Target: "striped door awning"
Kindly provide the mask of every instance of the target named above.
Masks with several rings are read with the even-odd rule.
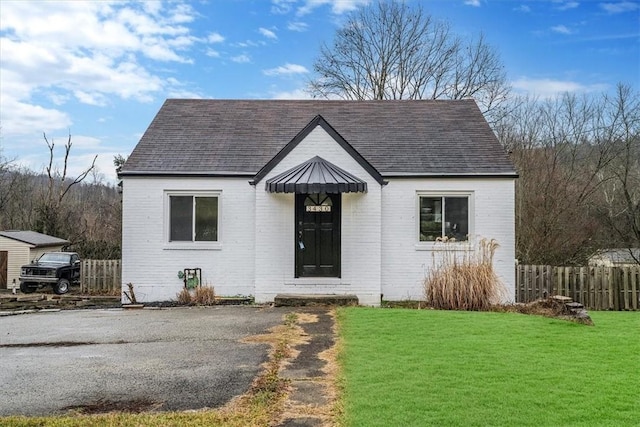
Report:
[[[309,160],[274,177],[266,181],[266,191],[276,193],[332,193],[367,192],[367,183],[360,179],[318,156],[315,156]]]

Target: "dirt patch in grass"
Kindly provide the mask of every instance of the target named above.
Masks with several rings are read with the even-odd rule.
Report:
[[[471,310],[475,311],[504,312],[518,313],[528,315],[534,315],[552,318],[579,323],[592,326],[593,322],[586,310],[581,314],[577,314],[573,312],[562,302],[551,298],[537,300],[529,303],[519,303],[499,305],[492,305],[483,310]],[[426,301],[416,300],[406,300],[402,301],[383,301],[382,307],[387,308],[422,309],[434,310],[435,308],[430,307]]]
[[[493,306],[490,311],[503,312],[511,312],[529,315],[535,315],[569,321],[586,325],[593,326],[594,324],[586,310],[581,310],[573,311],[568,308],[566,304],[553,298],[537,300],[529,303],[520,303],[508,305]]]

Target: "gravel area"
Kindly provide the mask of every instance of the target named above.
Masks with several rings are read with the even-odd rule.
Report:
[[[0,415],[39,415],[63,413],[74,408],[94,408],[181,410],[219,407],[246,391],[267,358],[268,346],[239,342],[245,337],[266,332],[270,328],[281,323],[288,308],[267,308],[252,306],[227,306],[130,310],[108,309],[46,312],[0,317]]]

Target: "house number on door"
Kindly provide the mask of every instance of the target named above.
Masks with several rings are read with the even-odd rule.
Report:
[[[331,206],[327,205],[306,205],[305,208],[306,212],[331,212]]]

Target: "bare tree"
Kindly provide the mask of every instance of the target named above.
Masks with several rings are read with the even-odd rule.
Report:
[[[47,167],[39,173],[34,172],[25,167],[20,167],[2,157],[0,161],[0,198],[2,202],[0,212],[0,229],[16,229],[41,231],[68,239],[71,243],[69,249],[78,251],[82,257],[98,259],[118,259],[121,255],[121,199],[116,186],[103,183],[100,174],[95,175],[94,158],[92,164],[77,176],[70,174],[71,161],[70,157],[71,143],[70,138],[64,148],[64,164],[56,168],[54,156],[55,144],[45,136],[45,141],[49,150],[49,162]],[[11,182],[11,192],[3,191]]]
[[[95,167],[96,155],[93,160],[90,166],[82,171],[76,178],[68,178],[69,156],[72,146],[70,133],[67,142],[64,146],[64,154],[62,170],[61,171],[54,166],[54,152],[55,144],[53,140],[50,141],[43,132],[43,136],[49,150],[49,162],[46,168],[47,184],[43,196],[37,209],[38,219],[36,223],[36,228],[40,231],[46,234],[56,235],[60,233],[61,229],[61,210],[65,198],[72,188],[83,181]]]
[[[10,200],[11,195],[12,191],[15,186],[16,175],[14,166],[11,161],[7,159],[0,153],[0,211],[3,211],[5,206]]]
[[[472,97],[476,99],[484,113],[494,113],[506,98],[509,92],[505,71],[497,52],[487,44],[482,34],[473,39],[465,40],[452,32],[449,24],[434,18],[425,12],[420,5],[411,6],[395,1],[381,1],[362,7],[349,16],[346,23],[337,31],[332,46],[323,45],[314,65],[314,70],[317,75],[310,83],[309,91],[313,96],[329,98],[334,97],[357,100],[374,99],[457,99]]]
[[[544,264],[581,264],[599,248],[629,247],[640,245],[640,237],[637,232],[640,228],[640,153],[639,130],[640,101],[629,87],[620,85],[616,94],[591,94],[579,96],[567,93],[555,99],[520,98],[513,101],[509,115],[495,126],[496,133],[510,154],[521,176],[516,185],[516,245],[518,258],[525,263]]]
[[[640,248],[640,93],[635,92],[630,86],[619,84],[614,96],[605,98],[606,109],[601,120],[610,123],[605,136],[615,152],[615,157],[609,168],[598,174],[602,187],[603,203],[601,207],[610,230],[617,238],[612,239],[620,242],[622,246],[628,249],[631,256],[640,265],[640,260],[637,252],[632,248]]]

